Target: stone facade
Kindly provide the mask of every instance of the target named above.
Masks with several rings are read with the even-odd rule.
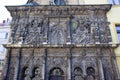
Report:
[[[8,49],[7,56],[6,65],[4,69],[3,78],[3,80],[118,80],[119,76],[118,69],[117,70],[115,55],[113,49],[118,46],[116,45],[111,44],[112,40],[111,41],[111,36],[109,28],[109,23],[107,20],[106,13],[110,10],[111,6],[112,5],[94,5],[68,6],[70,5],[64,6],[51,6],[47,5],[45,6],[7,6],[7,9],[10,11],[13,18],[11,26],[12,31],[11,36],[11,41],[10,39],[11,44],[9,44],[3,45]]]

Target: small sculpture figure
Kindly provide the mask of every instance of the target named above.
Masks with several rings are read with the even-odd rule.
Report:
[[[39,77],[40,73],[40,69],[38,68],[36,68],[34,74],[34,78],[31,80],[40,80],[40,75]]]
[[[30,75],[29,77],[29,72],[28,67],[25,71],[25,76],[24,80],[31,80]]]

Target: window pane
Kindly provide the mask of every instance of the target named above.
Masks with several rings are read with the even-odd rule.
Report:
[[[112,4],[120,4],[120,0],[109,0],[109,3]]]
[[[120,42],[120,34],[119,32],[118,36],[119,44]]]
[[[5,39],[5,34],[7,33],[3,32],[0,32],[0,37],[1,39]]]
[[[115,4],[119,4],[119,0],[114,0]]]
[[[120,30],[120,26],[118,27],[119,26],[116,27],[117,31]]]
[[[118,36],[118,40],[120,44],[120,25],[116,25],[116,31]]]
[[[8,33],[6,33],[5,38],[6,40],[8,36]]]

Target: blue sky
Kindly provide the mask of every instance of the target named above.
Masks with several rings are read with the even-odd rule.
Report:
[[[3,20],[7,20],[5,19],[10,18],[11,20],[11,17],[9,13],[5,7],[5,6],[10,5],[21,5],[26,3],[28,1],[26,0],[0,0],[0,24]]]

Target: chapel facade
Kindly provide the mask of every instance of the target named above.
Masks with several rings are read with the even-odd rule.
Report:
[[[27,4],[26,5],[16,6],[6,6],[6,7],[11,14],[12,18],[13,17],[11,25],[11,34],[10,38],[9,43],[4,45],[7,49],[7,53],[6,64],[4,68],[3,76],[3,80],[118,80],[118,74],[119,76],[114,49],[118,46],[111,44],[112,40],[110,31],[109,26],[110,23],[107,20],[107,15],[106,17],[107,12],[111,9],[111,5],[106,4],[100,5],[70,5],[68,2],[72,0],[47,0],[46,1],[48,1],[49,5],[40,5],[40,3],[44,2],[45,0],[28,0]],[[85,2],[80,2],[83,3]]]

